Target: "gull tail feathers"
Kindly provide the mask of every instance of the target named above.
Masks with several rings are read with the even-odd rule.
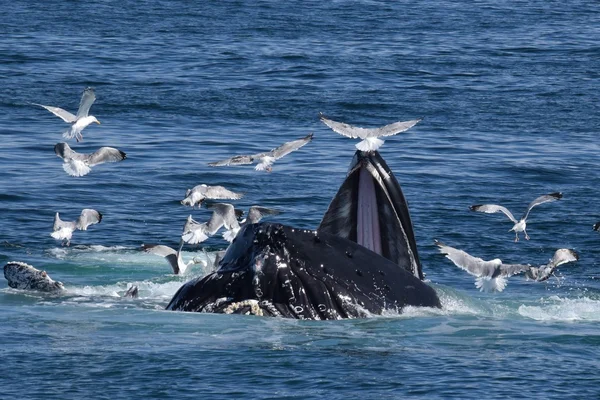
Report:
[[[76,135],[76,131],[70,128],[70,129],[65,130],[62,135],[63,138],[67,139],[71,139],[75,137]]]
[[[203,242],[208,239],[208,237],[205,233],[200,230],[196,230],[194,231],[190,231],[186,232],[182,235],[182,239],[185,243],[190,244],[197,244]]]
[[[88,174],[92,169],[82,161],[78,160],[70,159],[65,161],[63,164],[63,168],[65,172],[71,176],[80,177]]]
[[[383,145],[384,141],[378,138],[374,137],[369,137],[356,144],[355,146],[358,150],[362,151],[367,152],[378,150],[381,145]]]
[[[480,291],[485,292],[502,292],[507,284],[507,280],[503,277],[490,278],[488,277],[480,277],[475,280],[475,285]]]
[[[70,240],[72,236],[73,230],[67,228],[63,228],[58,230],[51,233],[51,235],[54,239],[58,240],[62,240],[67,239],[65,240]]]

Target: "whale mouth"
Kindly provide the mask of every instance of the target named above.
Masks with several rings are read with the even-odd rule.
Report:
[[[371,152],[357,151],[350,165],[348,175],[330,204],[317,230],[348,239],[394,262],[418,278],[423,279],[422,271],[416,245],[415,237],[407,203],[400,186],[390,169],[377,151]]]

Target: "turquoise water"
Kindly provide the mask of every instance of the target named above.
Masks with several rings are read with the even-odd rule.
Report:
[[[599,113],[600,19],[596,6],[585,2],[482,2],[416,1],[400,4],[369,1],[299,2],[96,2],[15,2],[4,4],[0,19],[0,261],[20,260],[34,265],[66,284],[67,294],[58,296],[12,290],[0,279],[0,398],[72,399],[91,398],[273,398],[598,398],[600,342],[600,238],[591,226],[600,219],[596,196]],[[425,116],[409,133],[388,138],[380,152],[398,178],[410,206],[424,272],[442,299],[442,310],[418,309],[360,320],[317,322],[163,311],[173,294],[186,281],[207,272],[196,266],[184,276],[173,276],[163,258],[139,252],[139,244],[155,242],[175,246],[187,215],[202,221],[210,212],[180,206],[185,190],[201,183],[220,184],[247,194],[236,204],[243,208],[256,203],[285,211],[275,221],[315,229],[345,175],[356,143],[332,132],[318,120],[318,113],[363,127]],[[470,277],[436,252],[434,238],[488,260],[497,257],[512,263],[545,263],[558,247],[574,248],[581,256],[580,262],[560,268],[560,278],[539,284],[513,276],[502,294],[478,293]],[[97,101],[91,109],[103,125],[88,127],[76,151],[90,152],[104,145],[124,150],[129,158],[120,164],[96,166],[86,178],[67,177],[52,150],[65,127],[60,120],[30,102],[55,105],[75,112],[84,86],[96,88]],[[211,168],[205,164],[239,153],[264,151],[313,131],[313,143],[274,164],[273,173],[256,173],[251,167]],[[515,243],[505,216],[468,212],[470,204],[501,203],[518,215],[534,197],[561,190],[564,199],[533,209],[527,226],[532,240]],[[75,235],[68,249],[50,237],[54,212],[73,220],[83,208],[96,208],[104,214],[103,222]],[[131,283],[140,286],[139,299],[120,298]],[[220,238],[206,241],[210,254],[226,247]],[[199,248],[188,247],[183,258],[204,257]]]

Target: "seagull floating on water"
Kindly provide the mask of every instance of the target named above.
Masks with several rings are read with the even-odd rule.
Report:
[[[456,266],[466,271],[470,274],[476,277],[475,285],[480,291],[491,292],[499,292],[503,291],[507,284],[507,278],[513,275],[528,271],[531,265],[513,264],[503,264],[501,260],[497,258],[489,261],[486,261],[480,258],[474,257],[463,251],[446,245],[436,240],[435,243],[439,248],[440,252],[453,262]]]
[[[88,226],[102,222],[102,214],[95,210],[91,209],[83,209],[77,221],[64,221],[60,219],[58,211],[55,215],[53,229],[51,236],[57,240],[64,240],[64,245],[69,246],[72,235],[75,230],[87,230]]]
[[[182,239],[185,243],[192,244],[197,244],[203,242],[216,233],[223,225],[229,231],[239,229],[239,224],[237,219],[242,216],[243,212],[234,208],[233,205],[225,203],[215,203],[208,206],[214,210],[208,222],[200,223],[194,220],[190,214],[182,231]]]
[[[165,245],[149,244],[143,244],[142,248],[145,252],[154,254],[165,257],[171,266],[175,275],[184,274],[192,264],[202,264],[205,268],[207,264],[205,261],[195,258],[195,257],[187,263],[183,261],[181,253],[184,241],[181,241],[179,249],[177,250]]]
[[[102,147],[93,153],[89,154],[81,154],[73,151],[67,143],[59,143],[55,145],[54,149],[57,156],[63,159],[63,168],[65,172],[71,176],[81,177],[88,174],[93,166],[108,162],[117,162],[126,159],[126,153],[115,148],[109,147]]]
[[[597,222],[595,225],[594,223],[593,230],[598,231],[600,231],[600,222]]]
[[[393,123],[382,127],[372,128],[363,128],[357,127],[344,123],[331,120],[320,114],[320,120],[334,131],[344,136],[351,138],[359,138],[363,140],[354,146],[359,150],[366,152],[378,150],[379,148],[384,142],[380,137],[396,135],[409,129],[422,120],[424,118],[419,118],[419,119]]]
[[[260,153],[252,155],[240,155],[216,162],[209,163],[208,166],[227,166],[244,165],[257,163],[255,170],[260,171],[264,170],[268,172],[272,172],[272,164],[277,160],[309,143],[314,138],[312,133],[303,138],[288,142],[268,152]]]
[[[534,280],[539,282],[544,281],[550,278],[554,273],[555,269],[559,266],[567,263],[574,262],[579,260],[579,256],[574,250],[566,249],[558,249],[555,253],[552,259],[550,259],[548,263],[539,267],[532,267],[526,271],[525,276],[529,279]]]
[[[89,111],[96,98],[93,88],[86,88],[83,92],[78,110],[76,116],[61,108],[34,103],[32,104],[43,107],[66,122],[71,124],[71,127],[62,134],[65,139],[72,139],[74,136],[78,142],[83,140],[82,130],[92,123],[100,124],[100,123],[95,116],[89,115]]]
[[[530,211],[536,206],[544,203],[551,202],[561,199],[563,196],[561,192],[556,192],[540,196],[530,203],[526,211],[521,219],[517,221],[511,212],[503,206],[490,204],[478,205],[470,206],[470,210],[487,213],[503,212],[514,224],[513,228],[508,231],[515,231],[515,242],[519,241],[518,232],[524,232],[526,240],[530,239],[526,231],[526,221]]]
[[[195,186],[194,188],[186,190],[186,197],[181,202],[181,204],[193,207],[196,205],[200,206],[205,199],[226,199],[237,200],[242,198],[244,194],[237,193],[229,190],[221,186],[208,186],[205,184]]]

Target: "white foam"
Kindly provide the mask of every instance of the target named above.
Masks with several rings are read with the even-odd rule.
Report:
[[[569,299],[557,296],[552,296],[548,298],[542,298],[539,305],[521,305],[518,309],[519,315],[539,321],[600,321],[600,301],[586,297],[576,298]]]

